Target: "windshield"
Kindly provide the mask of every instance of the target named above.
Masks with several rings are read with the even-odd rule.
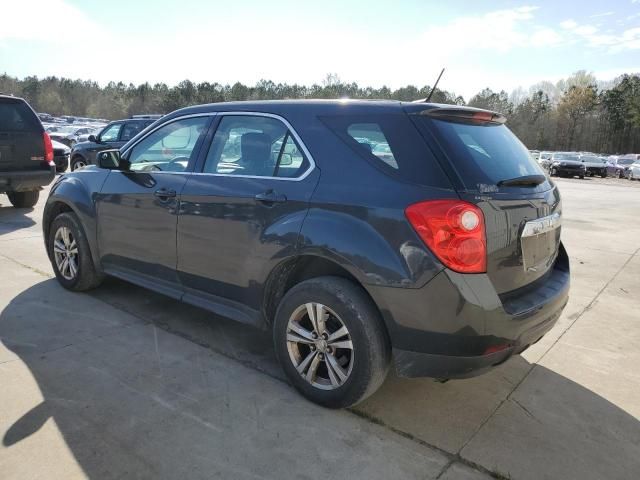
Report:
[[[631,159],[619,159],[617,162],[618,165],[630,165],[635,162]]]
[[[545,174],[520,140],[504,125],[490,124],[471,124],[440,120],[429,120],[423,117],[419,117],[422,122],[432,122],[450,160],[465,185],[468,189],[481,191],[486,190],[487,186],[495,186],[501,181],[526,176]]]
[[[603,163],[603,160],[598,157],[592,156],[583,156],[581,159],[582,161],[590,163]]]

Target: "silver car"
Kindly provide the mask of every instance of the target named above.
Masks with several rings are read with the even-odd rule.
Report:
[[[640,160],[635,162],[628,167],[628,171],[627,174],[629,179],[632,180],[640,180]]]

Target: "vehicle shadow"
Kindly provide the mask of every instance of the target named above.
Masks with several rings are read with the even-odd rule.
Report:
[[[283,478],[303,472],[299,478],[314,478],[302,464],[326,461],[316,445],[319,433],[307,424],[335,421],[322,435],[331,444],[349,413],[317,409],[310,419],[303,398],[264,387],[264,381],[283,377],[273,355],[269,333],[246,327],[112,278],[89,295],[67,293],[52,279],[33,285],[12,299],[0,315],[0,366],[0,386],[5,380],[19,399],[30,398],[23,392],[34,388],[44,399],[25,412],[13,405],[0,416],[0,458],[41,430],[46,421],[53,419],[73,457],[88,478],[256,478]],[[406,435],[456,454],[474,434],[482,446],[467,445],[461,455],[511,478],[632,478],[640,469],[640,421],[606,399],[567,378],[539,365],[535,368],[521,357],[516,357],[486,376],[441,384],[426,379],[410,380],[390,376],[379,392],[353,411]],[[349,446],[368,442],[370,432],[340,432]],[[311,460],[299,460],[289,456],[293,445],[310,445]],[[388,451],[384,461],[390,465],[405,461]],[[362,465],[385,453],[370,450]],[[530,377],[505,401],[506,397],[528,372]],[[479,429],[500,405],[494,421]],[[29,375],[15,375],[16,368],[23,368]],[[286,433],[295,426],[295,435]]]
[[[0,193],[0,236],[13,231],[34,226],[36,223],[29,215],[35,210],[32,208],[28,208],[18,209],[13,207],[6,196],[6,195]]]

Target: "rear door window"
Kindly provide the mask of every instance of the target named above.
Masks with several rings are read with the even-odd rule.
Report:
[[[0,131],[13,132],[36,131],[40,131],[42,127],[38,118],[35,114],[24,101],[10,99],[8,100],[0,100]]]
[[[467,189],[480,191],[495,190],[498,182],[530,175],[544,175],[543,171],[520,140],[504,125],[488,123],[484,124],[459,122],[443,120],[430,119],[423,116],[416,116],[418,123],[422,122],[426,125],[433,124],[432,130],[441,144],[445,153]]]
[[[122,129],[122,133],[120,139],[120,141],[124,142],[128,141],[137,135],[145,126],[140,122],[132,122],[130,123],[126,123]]]
[[[321,117],[322,122],[326,125],[360,156],[388,174],[404,181],[425,185],[449,188],[450,183],[425,141],[405,113],[397,114],[339,115]]]

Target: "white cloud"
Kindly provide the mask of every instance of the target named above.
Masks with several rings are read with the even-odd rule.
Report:
[[[506,52],[518,47],[526,46],[531,44],[529,31],[522,26],[528,23],[534,17],[533,13],[538,7],[525,6],[512,9],[495,11],[479,16],[458,18],[447,24],[432,27],[425,31],[422,37],[422,42],[426,45],[438,45],[438,52],[446,52],[450,54],[463,51],[483,49],[488,49],[500,52]]]
[[[574,20],[570,19],[568,20],[566,20],[560,23],[560,26],[565,29],[569,29],[570,30],[575,28],[579,25]]]
[[[597,14],[591,15],[590,18],[599,18],[613,15],[616,13],[612,11],[607,11],[609,12],[605,12]]]
[[[587,24],[581,25],[572,20],[567,20],[560,23],[560,26],[566,30],[575,39],[579,40],[589,47],[600,48],[607,48],[608,53],[617,53],[628,50],[640,49],[640,27],[636,27],[613,33],[611,31],[603,32],[597,27],[592,25]]]

